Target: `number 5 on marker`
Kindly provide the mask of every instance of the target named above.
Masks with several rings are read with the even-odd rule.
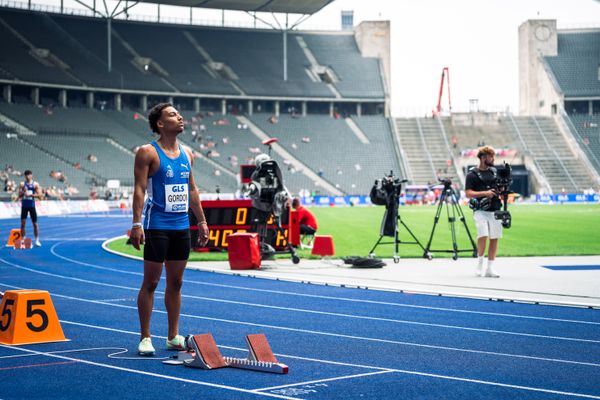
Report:
[[[16,290],[5,292],[0,308],[0,343],[12,345],[16,345],[62,341],[66,341],[50,296],[47,291],[33,290]]]

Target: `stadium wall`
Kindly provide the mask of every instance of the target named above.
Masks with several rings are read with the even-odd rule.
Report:
[[[385,97],[385,116],[390,118],[390,99],[391,77],[390,26],[390,21],[363,21],[355,29],[355,39],[362,56],[365,57],[374,57],[379,59],[382,65]]]
[[[558,40],[556,20],[528,20],[519,26],[519,112],[521,116],[540,115],[549,115],[556,114],[558,108],[562,107],[563,99],[557,85],[552,81],[551,74],[545,67],[544,56],[556,56],[558,52]]]

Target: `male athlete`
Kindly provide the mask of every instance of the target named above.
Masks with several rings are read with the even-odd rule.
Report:
[[[166,271],[165,305],[168,317],[168,336],[165,347],[170,350],[182,350],[184,346],[184,338],[178,332],[181,301],[181,290],[183,275],[191,248],[188,212],[189,206],[198,220],[199,242],[202,247],[207,243],[209,231],[192,172],[193,155],[191,150],[179,143],[177,137],[184,129],[183,118],[171,103],[160,103],[150,110],[148,118],[151,129],[161,137],[157,140],[139,148],[135,158],[134,173],[133,220],[130,239],[134,248],[140,250],[140,244],[144,244],[144,276],[137,300],[141,331],[141,340],[138,346],[138,354],[148,356],[154,355],[155,351],[151,341],[150,322],[153,306],[155,290],[160,280],[164,263]],[[142,208],[144,208],[144,220],[142,225]],[[147,198],[144,204],[145,194]]]
[[[494,212],[501,209],[501,201],[498,193],[496,189],[495,179],[497,173],[494,167],[495,151],[491,146],[484,146],[479,149],[477,156],[479,159],[479,166],[471,169],[466,177],[465,190],[466,196],[471,199],[476,199],[474,210],[474,219],[478,234],[477,243],[477,248],[478,262],[476,274],[480,276],[498,278],[499,276],[493,269],[493,265],[498,249],[498,241],[502,236],[502,232],[503,228],[500,220],[495,219]],[[488,238],[489,238],[488,256],[487,265],[485,272],[483,267],[485,250]]]
[[[26,232],[26,222],[28,214],[30,215],[33,226],[35,239],[35,246],[41,246],[41,243],[39,239],[39,230],[35,199],[42,199],[41,189],[38,183],[33,180],[32,171],[26,170],[24,173],[25,181],[20,183],[19,192],[19,198],[21,201],[21,238],[25,238]]]

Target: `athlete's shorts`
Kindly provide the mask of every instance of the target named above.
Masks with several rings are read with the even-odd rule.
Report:
[[[183,230],[170,230],[148,229],[145,233],[144,260],[155,262],[174,261],[188,260],[191,247],[191,238],[189,229]]]
[[[37,223],[37,212],[35,207],[22,207],[21,214],[21,219],[26,219],[28,215],[29,214],[33,223]]]
[[[474,219],[477,231],[478,238],[483,237],[488,237],[491,239],[498,239],[502,237],[503,228],[500,220],[496,220],[494,217],[494,212],[488,211],[483,211],[479,210],[474,212]]]

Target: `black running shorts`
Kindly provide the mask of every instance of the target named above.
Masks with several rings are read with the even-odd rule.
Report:
[[[22,207],[21,215],[21,219],[26,219],[28,215],[29,214],[33,223],[37,223],[37,212],[35,207]]]
[[[169,230],[147,229],[145,233],[144,260],[155,262],[174,261],[188,260],[191,247],[191,238],[189,229],[183,230]]]

